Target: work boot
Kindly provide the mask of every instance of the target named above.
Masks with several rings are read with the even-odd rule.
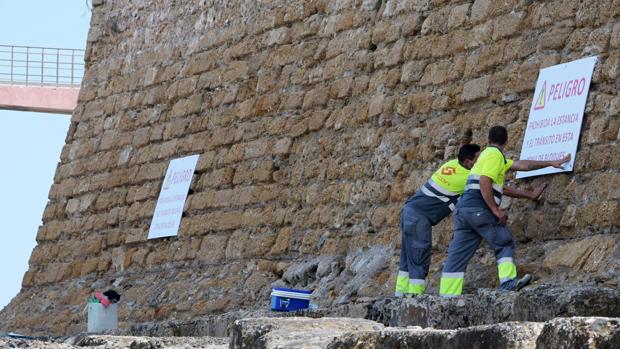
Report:
[[[530,283],[533,277],[529,274],[525,274],[522,278],[517,281],[514,291],[519,291]]]
[[[525,274],[522,278],[518,279],[515,279],[507,281],[501,284],[499,288],[502,290],[509,291],[518,291],[529,284],[532,280],[532,276],[529,274]]]

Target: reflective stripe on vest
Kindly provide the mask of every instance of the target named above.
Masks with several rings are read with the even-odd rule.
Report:
[[[421,188],[422,193],[427,196],[437,198],[443,202],[448,203],[448,206],[452,212],[453,211],[459,196],[459,194],[452,192],[447,190],[436,183],[430,178]]]
[[[480,175],[470,174],[468,178],[465,190],[476,190],[480,191]],[[500,205],[502,199],[503,193],[503,187],[497,184],[492,182],[492,186],[495,204]]]

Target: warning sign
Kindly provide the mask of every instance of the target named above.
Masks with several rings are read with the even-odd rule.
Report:
[[[561,169],[549,167],[535,171],[517,172],[517,178],[522,178],[552,173],[572,171],[585,107],[593,70],[598,57],[594,56],[546,68],[540,71],[529,116],[520,157],[521,160],[537,160],[542,161],[562,159],[567,153],[572,155],[571,160]]]
[[[148,239],[150,239],[177,235],[182,216],[183,210],[199,155],[194,155],[172,160],[169,165],[165,177],[156,205],[149,232]]]
[[[542,88],[539,94],[538,93],[538,98],[536,99],[536,103],[534,109],[537,110],[544,109],[545,105],[546,87],[546,81],[545,81],[542,86]]]

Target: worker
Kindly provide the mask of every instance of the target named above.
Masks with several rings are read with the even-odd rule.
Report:
[[[425,279],[428,273],[430,265],[432,241],[432,226],[436,225],[444,218],[449,215],[456,205],[458,197],[463,193],[467,177],[480,151],[480,146],[475,144],[465,144],[459,148],[458,157],[443,164],[417,192],[407,200],[401,212],[401,226],[402,238],[399,268],[396,285],[395,296],[400,297],[407,295],[416,295],[423,294],[426,288]]]
[[[542,192],[540,187],[530,194],[504,185],[505,174],[507,170],[528,171],[549,167],[560,168],[571,159],[570,154],[558,160],[548,161],[516,160],[506,160],[502,150],[508,139],[507,130],[501,126],[493,126],[488,133],[488,146],[480,155],[468,177],[464,193],[457,204],[453,219],[453,237],[448,250],[448,256],[443,269],[440,284],[440,295],[446,297],[459,296],[462,292],[464,274],[468,262],[477,249],[483,238],[494,252],[497,261],[500,289],[505,290],[518,291],[531,281],[532,277],[528,273],[518,280],[515,259],[515,246],[511,232],[505,225],[507,218],[505,213],[500,207],[503,194],[511,197],[536,199]]]

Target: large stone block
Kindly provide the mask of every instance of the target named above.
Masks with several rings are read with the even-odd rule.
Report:
[[[593,348],[615,348],[620,346],[620,322],[619,318],[585,317],[570,317],[568,318],[557,318],[547,322],[545,324],[536,343],[536,349],[565,348],[580,348],[584,347]]]
[[[465,102],[473,101],[480,98],[487,97],[489,92],[490,78],[489,76],[485,76],[466,82],[463,88],[463,93],[461,99]]]
[[[617,239],[613,236],[598,235],[594,237],[570,243],[564,244],[553,250],[545,257],[543,266],[551,272],[559,270],[563,268],[569,268],[576,271],[590,272],[592,273],[601,272],[609,268],[614,269],[616,268],[613,258],[617,243]]]
[[[536,346],[536,341],[543,326],[541,323],[504,323],[492,325],[472,327],[460,330],[442,330],[415,328],[390,328],[379,331],[364,331],[349,333],[336,338],[327,348],[334,349],[338,348],[381,349],[390,349],[420,347],[463,348],[532,348]]]
[[[231,330],[231,348],[244,348],[248,347],[261,348],[295,347],[316,348],[326,348],[334,337],[345,333],[366,330],[378,330],[384,327],[376,322],[359,319],[344,319],[322,318],[318,319],[306,318],[256,318],[254,319],[244,319],[235,321]]]
[[[616,289],[600,287],[574,286],[558,286],[548,285],[527,289],[517,295],[514,302],[513,312],[514,312],[512,319],[524,321],[545,321],[553,318],[557,316],[592,316],[617,317],[620,312],[620,302],[617,301],[620,296],[620,291]]]
[[[453,329],[512,321],[521,321],[544,322],[559,316],[602,316],[613,317],[620,313],[617,305],[620,294],[616,289],[599,287],[587,287],[543,285],[524,289],[520,292],[505,292],[494,290],[480,289],[471,294],[467,294],[460,297],[449,299],[431,295],[426,295],[412,299],[378,299],[368,306],[368,312],[365,317],[390,326],[416,326],[446,329]]]

